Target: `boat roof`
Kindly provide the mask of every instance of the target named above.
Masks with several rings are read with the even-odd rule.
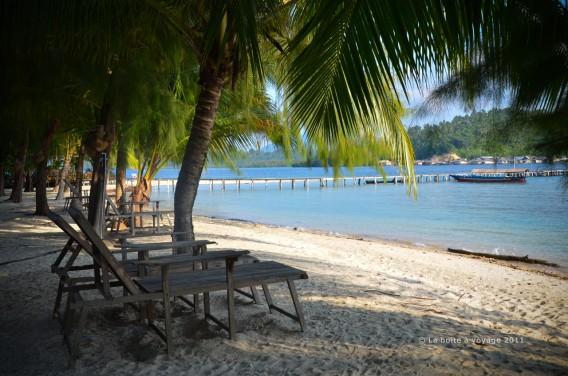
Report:
[[[522,173],[527,172],[530,170],[526,168],[514,168],[512,169],[474,169],[473,168],[472,173],[477,174],[494,174],[498,173],[502,174],[513,173]]]

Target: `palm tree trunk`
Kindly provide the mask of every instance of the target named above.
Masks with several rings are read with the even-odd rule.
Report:
[[[194,239],[194,234],[192,218],[194,204],[203,168],[206,161],[208,148],[210,143],[215,118],[226,74],[221,74],[213,69],[204,68],[200,73],[200,92],[196,105],[195,114],[176,186],[174,200],[175,222],[174,231],[184,233],[179,236],[180,240]]]
[[[99,137],[94,143],[105,146],[100,150],[96,150],[92,160],[93,169],[91,178],[88,217],[89,221],[96,228],[100,230],[104,220],[103,215],[104,198],[106,193],[106,185],[107,165],[114,138],[115,123],[109,116],[105,116],[106,120],[103,127],[104,129],[103,133],[98,133]]]
[[[37,163],[36,166],[36,209],[34,215],[42,215],[46,216],[49,211],[49,205],[48,205],[46,189],[47,183],[47,158]]]
[[[82,143],[78,151],[77,159],[75,167],[75,185],[76,189],[80,196],[82,196],[83,174],[84,166],[85,148],[83,144],[84,143]]]
[[[146,205],[150,199],[151,191],[151,182],[147,181],[146,176],[140,176],[139,179],[138,184],[133,188],[132,193],[133,211],[138,212],[142,212],[144,205]],[[133,225],[141,227],[143,226],[143,217],[135,218],[135,224]]]
[[[92,158],[93,168],[89,200],[88,217],[89,222],[94,226],[98,233],[102,236],[102,230],[104,219],[104,199],[106,192],[106,186],[107,164],[115,137],[116,129],[116,124],[113,117],[113,109],[114,105],[113,101],[114,93],[113,79],[114,75],[110,74],[107,88],[103,100],[102,106],[100,110],[96,125],[87,136],[88,137],[85,145],[87,152]]]
[[[100,221],[99,214],[99,204],[101,193],[106,189],[105,184],[105,178],[106,170],[103,165],[106,165],[106,156],[99,152],[96,155],[91,161],[92,167],[92,172],[90,184],[90,188],[88,212],[88,220],[93,226]]]
[[[24,185],[24,192],[33,192],[33,188],[34,184],[33,178],[31,170],[28,169],[25,174]]]
[[[40,150],[36,154],[34,160],[36,164],[36,208],[35,215],[47,215],[49,211],[46,188],[47,184],[47,165],[49,154],[49,150],[56,132],[59,125],[59,121],[55,119],[52,120],[50,125],[43,137]]]
[[[12,188],[11,194],[8,200],[14,202],[18,203],[22,201],[22,191],[24,180],[24,168],[26,163],[29,140],[29,130],[26,130],[24,138],[16,155],[13,168],[13,173],[12,175],[14,180]]]
[[[71,161],[70,160],[70,155],[66,154],[63,167],[60,172],[59,177],[58,192],[56,198],[56,200],[62,200],[64,197],[66,186],[64,180],[66,179],[71,167],[70,165]]]
[[[117,204],[121,201],[126,201],[126,197],[125,193],[126,183],[127,156],[127,147],[124,133],[124,125],[122,125],[119,133],[117,153],[116,178],[116,200]]]

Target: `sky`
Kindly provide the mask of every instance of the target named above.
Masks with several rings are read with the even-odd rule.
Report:
[[[472,109],[466,109],[462,103],[458,101],[449,102],[445,103],[443,109],[437,112],[421,117],[412,115],[425,101],[433,88],[435,88],[435,84],[431,83],[428,88],[410,88],[408,93],[410,97],[404,103],[410,115],[403,118],[403,122],[407,127],[420,126],[427,124],[437,124],[443,121],[451,121],[454,117],[467,115],[471,114]],[[508,97],[506,94],[504,102],[499,106],[490,100],[486,99],[478,100],[475,106],[475,110],[479,111],[483,110],[487,111],[497,107],[502,108],[507,101]]]
[[[403,123],[406,127],[419,126],[427,124],[436,124],[445,121],[451,121],[454,117],[468,115],[473,111],[465,109],[463,105],[458,101],[452,102],[448,102],[441,111],[430,115],[421,117],[412,115],[424,102],[435,85],[431,84],[428,88],[423,88],[409,87],[409,96],[408,100],[404,100],[404,104],[410,114],[403,119]],[[266,89],[268,95],[276,106],[279,107],[282,105],[282,94],[278,95],[276,87],[268,83]],[[496,106],[489,101],[482,102],[476,105],[476,111],[489,110]]]

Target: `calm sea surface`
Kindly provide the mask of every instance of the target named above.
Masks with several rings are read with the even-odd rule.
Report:
[[[239,193],[234,187],[222,192],[218,186],[213,192],[206,186],[201,187],[196,201],[196,213],[200,215],[246,220],[269,224],[353,234],[432,245],[504,254],[512,254],[552,260],[568,267],[568,192],[563,190],[562,177],[529,177],[526,184],[473,184],[449,182],[418,184],[418,199],[407,195],[406,186],[393,184],[319,188],[316,183],[306,190],[299,183],[294,190],[287,188],[280,191],[276,185],[269,186],[257,185],[253,191],[244,185]],[[333,175],[321,168],[242,168],[239,177],[316,177]],[[470,171],[473,166],[417,166],[417,174],[426,174]],[[237,176],[230,169],[212,168],[205,172],[204,178],[231,178]],[[163,199],[165,206],[173,206],[173,192],[161,186],[160,191],[154,190],[153,199]],[[371,168],[356,168],[353,174],[345,170],[344,175],[369,176],[378,175]],[[158,178],[177,178],[177,170],[168,168],[161,171]],[[521,165],[533,169],[547,169],[553,166],[539,165]],[[388,167],[386,173],[392,175],[397,174],[396,169]]]

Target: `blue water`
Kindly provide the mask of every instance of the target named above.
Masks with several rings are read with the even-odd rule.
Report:
[[[243,186],[240,192],[233,188],[223,191],[218,187],[211,192],[207,186],[200,188],[196,203],[196,214],[216,217],[239,219],[284,226],[299,227],[404,241],[437,246],[458,248],[495,253],[543,258],[568,266],[568,192],[564,191],[562,177],[529,177],[526,184],[473,184],[449,182],[418,184],[418,199],[408,195],[405,186],[393,184],[320,188],[316,184],[305,190],[300,183],[295,190],[288,189],[278,190],[277,185],[257,185],[254,190]],[[326,172],[321,168],[253,168],[241,169],[241,177],[308,177],[331,176],[331,171]],[[417,173],[427,174],[470,171],[473,166],[417,166]],[[205,171],[204,178],[230,178],[236,175],[228,169],[213,168]],[[153,198],[169,201],[166,205],[172,205],[173,193],[161,187],[160,192],[154,191]],[[359,168],[353,173],[358,176],[377,174],[373,169]],[[166,169],[160,173],[163,178],[177,177],[177,169]],[[533,169],[552,167],[547,165],[521,166]],[[395,169],[387,166],[387,174],[397,174]],[[493,166],[474,166],[478,168]]]

